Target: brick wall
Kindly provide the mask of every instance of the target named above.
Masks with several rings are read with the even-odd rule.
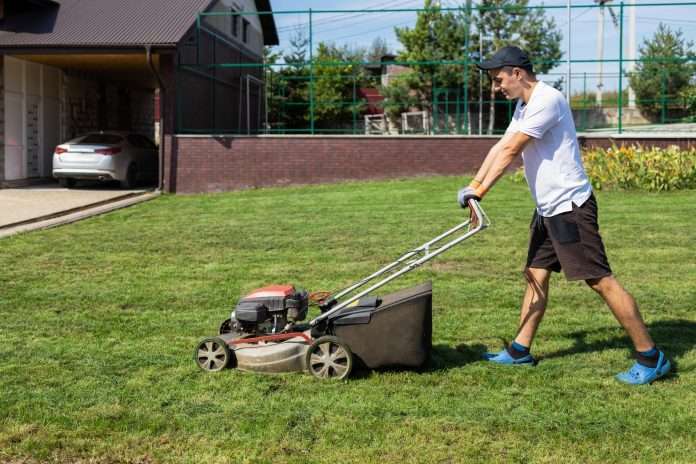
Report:
[[[97,82],[84,77],[79,72],[67,71],[65,73],[67,86],[66,87],[66,136],[70,139],[87,132],[94,131],[99,129],[98,111],[99,103],[99,90]]]
[[[325,183],[356,179],[377,179],[407,177],[422,175],[458,175],[472,172],[479,166],[491,146],[498,140],[494,137],[309,137],[276,137],[272,136],[219,138],[178,136],[172,147],[176,161],[174,191],[181,193],[209,192],[278,185]]]
[[[213,192],[267,186],[324,183],[351,180],[396,178],[424,175],[462,175],[472,173],[476,170],[492,145],[497,141],[497,137],[393,137],[287,136],[223,137],[167,136],[166,154],[167,190],[180,193]],[[659,146],[678,145],[684,148],[696,146],[696,138],[593,138],[579,137],[580,142],[583,147],[637,144]],[[517,160],[511,168],[517,168],[522,160]]]
[[[27,110],[26,115],[26,142],[27,164],[27,177],[31,178],[40,176],[40,168],[39,163],[40,151],[39,128],[39,98],[27,98],[26,106]]]

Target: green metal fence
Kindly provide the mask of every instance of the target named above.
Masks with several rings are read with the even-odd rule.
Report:
[[[265,12],[208,12],[199,14],[194,33],[179,48],[177,75],[177,132],[182,133],[225,134],[385,134],[471,135],[500,133],[505,130],[514,110],[514,103],[490,92],[490,80],[476,67],[483,45],[495,31],[476,29],[477,19],[492,11],[512,17],[526,12],[539,10],[556,15],[567,11],[573,31],[573,11],[578,17],[603,7],[597,4],[510,7],[505,5],[480,6],[469,0],[460,5],[445,7],[355,10],[302,10],[273,12],[277,22],[286,24],[285,18],[294,18],[296,26],[282,26],[283,33],[290,31],[303,39],[293,60],[288,59],[291,50],[281,34],[280,54],[269,48],[263,57],[238,52],[240,45],[223,24],[271,13]],[[631,130],[680,131],[691,130],[690,122],[696,122],[696,88],[692,79],[679,93],[675,91],[675,73],[693,73],[696,65],[695,54],[625,57],[627,8],[654,12],[676,7],[686,17],[696,17],[696,2],[672,2],[631,4],[615,1],[617,29],[609,44],[619,45],[613,56],[601,58],[569,58],[567,50],[550,61],[536,60],[534,66],[551,69],[538,77],[547,82],[554,83],[568,95],[578,131],[607,131],[620,133]],[[367,18],[373,15],[411,17],[410,23],[413,28],[420,15],[427,15],[434,22],[445,15],[451,15],[464,25],[458,56],[424,56],[407,60],[397,44],[393,54],[378,60],[356,55],[346,59],[335,59],[342,52],[351,53],[350,43],[331,40],[325,36],[332,24],[352,15]],[[633,97],[629,89],[630,65],[652,66],[652,90]],[[588,54],[588,46],[574,46],[571,40],[570,55]],[[598,72],[587,68],[601,64],[605,70]]]

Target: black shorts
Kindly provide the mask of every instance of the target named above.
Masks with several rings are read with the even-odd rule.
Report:
[[[593,194],[580,206],[573,205],[573,210],[551,217],[542,217],[535,211],[530,228],[530,240],[526,267],[545,269],[556,272],[563,270],[567,280],[584,280],[600,278],[612,274],[600,234],[597,219],[597,203]]]

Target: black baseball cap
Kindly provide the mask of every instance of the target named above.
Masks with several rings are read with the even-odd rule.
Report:
[[[505,66],[519,67],[529,71],[533,71],[533,66],[526,52],[515,46],[505,46],[497,51],[493,56],[486,60],[484,60],[477,66],[483,70],[488,70],[501,68]]]

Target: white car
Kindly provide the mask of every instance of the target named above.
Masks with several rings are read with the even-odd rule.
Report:
[[[157,179],[158,152],[156,145],[143,135],[133,133],[109,131],[89,133],[57,146],[53,156],[53,177],[58,179],[61,185],[65,187],[74,187],[76,180],[119,181],[123,188],[134,188],[139,181]]]

